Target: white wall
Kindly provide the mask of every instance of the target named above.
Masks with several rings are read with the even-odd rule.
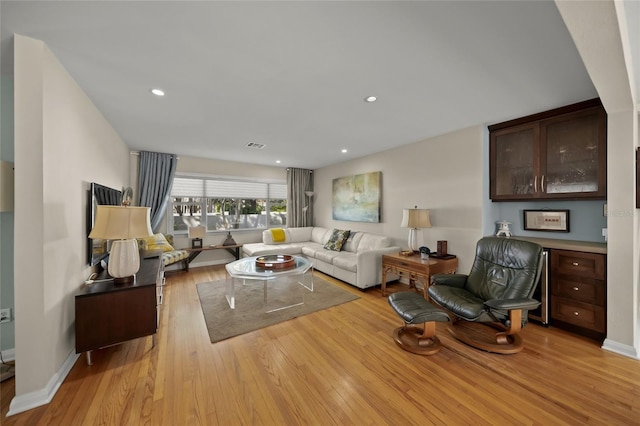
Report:
[[[16,235],[14,247],[15,262],[16,396],[12,402],[11,411],[19,410],[29,403],[43,403],[55,393],[60,367],[75,354],[74,325],[74,297],[90,271],[86,257],[86,237],[87,191],[92,180],[118,189],[129,180],[128,159],[130,150],[46,46],[40,41],[16,35],[14,47],[15,51],[15,223]]]
[[[0,212],[0,308],[14,308],[14,278],[13,274],[14,212],[10,211]],[[0,79],[0,115],[1,119],[0,128],[0,160],[14,163],[13,104],[13,77],[2,75]],[[13,359],[13,351],[15,347],[15,331],[14,322],[0,323],[0,350],[5,361]]]
[[[315,225],[333,228],[350,229],[387,235],[393,237],[396,245],[407,248],[408,229],[400,227],[403,208],[430,208],[432,228],[422,230],[425,245],[435,251],[437,240],[448,240],[448,252],[459,256],[459,271],[470,271],[477,241],[482,236],[483,168],[483,126],[475,126],[391,150],[319,169],[314,171],[314,209]],[[336,178],[375,171],[382,171],[382,190],[381,223],[369,223],[336,221],[332,220],[332,181]]]

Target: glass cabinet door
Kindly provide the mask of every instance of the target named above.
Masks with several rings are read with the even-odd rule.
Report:
[[[582,194],[589,196],[605,193],[604,182],[606,170],[605,148],[602,142],[606,137],[606,120],[599,110],[590,110],[543,122],[541,126],[542,153],[546,157],[542,162],[542,191],[548,195],[553,194]]]
[[[508,199],[529,198],[534,195],[537,189],[536,172],[538,129],[538,125],[527,125],[514,128],[505,129],[491,134],[491,199]]]

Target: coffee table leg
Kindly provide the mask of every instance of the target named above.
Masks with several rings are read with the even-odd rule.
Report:
[[[232,278],[226,281],[226,293],[225,295],[229,305],[231,309],[235,309],[235,278]]]
[[[308,290],[312,292],[314,291],[314,273],[313,275],[314,270],[313,265],[310,270],[310,273],[303,273],[301,279],[298,283]],[[309,277],[307,281],[307,276]],[[308,283],[306,282],[309,281]]]

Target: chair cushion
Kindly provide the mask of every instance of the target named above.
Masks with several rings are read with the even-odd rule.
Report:
[[[444,285],[429,286],[428,293],[431,299],[439,305],[444,307],[455,315],[470,321],[483,320],[482,318],[486,311],[484,304],[484,300],[477,297],[468,291],[462,288],[452,287]]]
[[[518,299],[531,297],[540,274],[541,266],[542,246],[531,242],[507,238],[485,237],[480,240],[477,245],[475,259],[465,287],[471,293],[483,300],[498,299]]]
[[[162,260],[164,265],[167,266],[180,261],[187,259],[189,256],[189,252],[184,250],[175,250],[173,251],[166,252],[162,254]]]
[[[418,324],[428,322],[445,322],[450,320],[448,315],[431,304],[427,301],[418,293],[411,291],[409,292],[399,292],[391,294],[388,298],[388,302],[405,323],[410,324]]]

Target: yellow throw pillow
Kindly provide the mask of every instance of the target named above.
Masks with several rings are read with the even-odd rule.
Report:
[[[145,245],[149,251],[161,250],[163,252],[173,251],[174,249],[167,241],[163,234],[159,233],[153,236],[144,238]]]
[[[282,243],[286,241],[286,236],[285,232],[283,228],[272,228],[271,231],[273,243]]]

